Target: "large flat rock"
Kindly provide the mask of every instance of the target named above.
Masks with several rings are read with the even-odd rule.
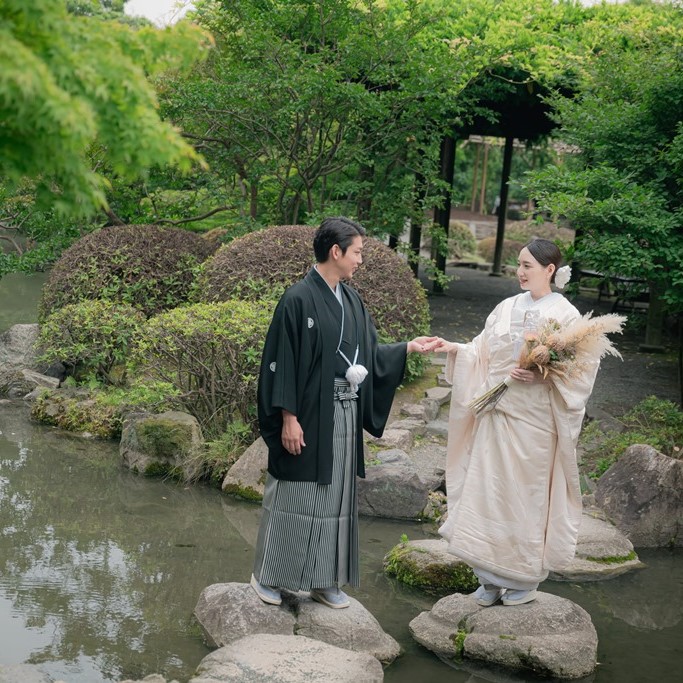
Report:
[[[359,602],[350,596],[350,606],[345,609],[332,609],[312,600],[309,593],[282,591],[283,602],[280,606],[268,605],[259,599],[249,584],[236,583],[210,585],[200,595],[194,614],[203,631],[206,642],[212,647],[221,647],[247,636],[263,634],[304,636],[348,650],[367,654],[387,665],[400,655],[400,647],[394,639],[383,631],[376,618]]]
[[[636,569],[644,568],[644,564],[639,560],[631,542],[623,533],[596,510],[583,512],[575,556],[570,565],[561,570],[551,572],[549,578],[564,581],[592,581],[610,579]]]
[[[364,653],[354,652],[303,636],[283,636],[259,634],[242,638],[206,656],[199,665],[196,675],[188,683],[301,683],[305,682],[334,683],[380,683],[384,678],[382,666],[376,658]]]
[[[529,672],[539,676],[567,679],[576,679],[589,675],[596,667],[598,638],[590,617],[583,609],[569,600],[541,592],[533,603],[510,607],[499,605],[485,608],[479,606],[472,596],[456,593],[438,601],[430,611],[423,612],[410,622],[409,628],[416,641],[441,656],[461,662],[465,665],[469,661],[479,664],[484,663],[517,672]]]

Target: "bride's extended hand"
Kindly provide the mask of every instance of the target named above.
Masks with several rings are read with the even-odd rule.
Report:
[[[447,353],[456,349],[456,342],[449,342],[441,338],[436,338],[434,342],[429,346],[428,351],[439,353]]]
[[[436,337],[419,336],[408,342],[407,349],[408,353],[414,352],[423,353],[427,353],[431,350],[431,346],[439,339]]]

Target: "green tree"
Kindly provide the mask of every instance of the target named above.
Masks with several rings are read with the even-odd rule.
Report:
[[[199,0],[195,20],[215,35],[217,50],[187,79],[165,78],[161,87],[164,110],[201,148],[215,171],[240,189],[235,202],[244,216],[265,222],[294,223],[315,219],[320,213],[337,210],[360,215],[375,232],[401,233],[406,217],[422,216],[441,189],[438,168],[440,140],[470,116],[474,104],[465,92],[473,82],[498,68],[514,68],[532,74],[531,78],[563,72],[580,48],[573,29],[582,16],[573,3],[479,0],[475,2],[372,0],[230,0]],[[415,176],[424,179],[416,191]]]
[[[533,176],[531,187],[541,207],[569,221],[578,231],[574,255],[580,263],[611,276],[623,276],[646,281],[650,292],[646,346],[661,345],[662,317],[664,311],[683,312],[683,117],[683,19],[671,8],[660,8],[661,16],[670,19],[657,26],[637,26],[620,32],[618,41],[606,41],[586,72],[586,81],[579,96],[572,98],[554,98],[553,104],[562,128],[561,136],[579,149],[578,154],[564,166],[547,168]]]
[[[11,190],[27,180],[33,181],[37,205],[63,215],[85,215],[106,205],[104,190],[108,182],[101,168],[110,169],[113,175],[132,178],[158,164],[172,164],[188,171],[199,156],[158,113],[155,93],[147,77],[164,69],[188,67],[198,57],[207,43],[201,30],[186,23],[164,33],[148,26],[136,31],[117,21],[103,21],[97,17],[69,13],[66,0],[37,0],[28,4],[22,0],[0,0],[0,182]],[[121,10],[123,2],[102,2],[103,9]],[[87,3],[70,2],[73,11]]]

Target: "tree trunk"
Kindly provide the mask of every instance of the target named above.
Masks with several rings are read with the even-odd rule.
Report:
[[[478,173],[481,151],[481,145],[477,142],[476,149],[476,154],[474,163],[472,183],[471,199],[470,210],[473,214],[475,212],[476,204],[477,183],[478,179]]]
[[[410,266],[416,278],[419,276],[419,261],[422,237],[422,217],[424,214],[422,210],[423,203],[426,197],[427,187],[426,179],[422,174],[418,173],[415,178],[415,184],[416,186],[415,195],[418,210],[413,210],[413,216],[411,220],[409,239],[410,245],[410,251],[413,257]]]
[[[662,352],[665,350],[663,344],[663,330],[665,315],[665,307],[661,297],[658,285],[653,282],[648,283],[649,289],[649,302],[648,306],[645,336],[645,342],[639,345],[639,350],[647,352]]]
[[[487,215],[486,206],[486,196],[487,174],[488,163],[489,147],[488,143],[484,143],[484,153],[482,165],[482,174],[480,194],[479,205],[479,213],[483,215]]]
[[[256,182],[252,182],[250,185],[250,218],[255,221],[257,216],[258,198],[258,186]]]
[[[451,209],[451,194],[453,183],[455,155],[455,139],[451,136],[447,136],[442,140],[441,151],[440,178],[448,184],[443,194],[443,207],[439,209],[435,209],[435,222],[443,228],[447,243],[448,238]],[[433,254],[437,269],[445,274],[446,266],[446,254],[440,250]],[[442,293],[444,288],[436,281],[433,282],[433,291],[436,293]]]
[[[497,231],[493,265],[490,275],[497,276],[502,275],[502,254],[503,250],[508,197],[508,189],[510,176],[514,137],[508,136],[505,140],[503,163],[500,193],[500,203],[498,209]]]
[[[359,222],[362,223],[369,217],[371,209],[372,199],[372,181],[374,177],[374,167],[367,164],[362,164],[359,170],[359,179],[361,188],[358,199],[357,206],[357,214]]]

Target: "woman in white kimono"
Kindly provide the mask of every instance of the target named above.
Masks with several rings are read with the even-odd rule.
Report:
[[[450,409],[447,465],[448,519],[439,532],[449,543],[449,551],[471,565],[481,584],[474,595],[479,605],[488,606],[501,600],[504,605],[520,605],[535,600],[538,585],[550,572],[566,566],[574,555],[582,509],[575,449],[587,400],[593,387],[598,361],[570,379],[561,380],[551,375],[544,381],[538,372],[517,368],[525,329],[536,328],[540,319],[554,318],[563,325],[580,316],[577,310],[562,295],[550,289],[562,259],[558,247],[550,241],[538,239],[527,244],[520,252],[517,274],[523,293],[502,301],[488,317],[483,331],[471,343],[463,344],[437,340],[433,350],[447,353],[446,377],[454,386]],[[466,404],[509,376],[514,380],[494,408],[476,418]],[[558,273],[558,286],[569,276],[567,266]]]

